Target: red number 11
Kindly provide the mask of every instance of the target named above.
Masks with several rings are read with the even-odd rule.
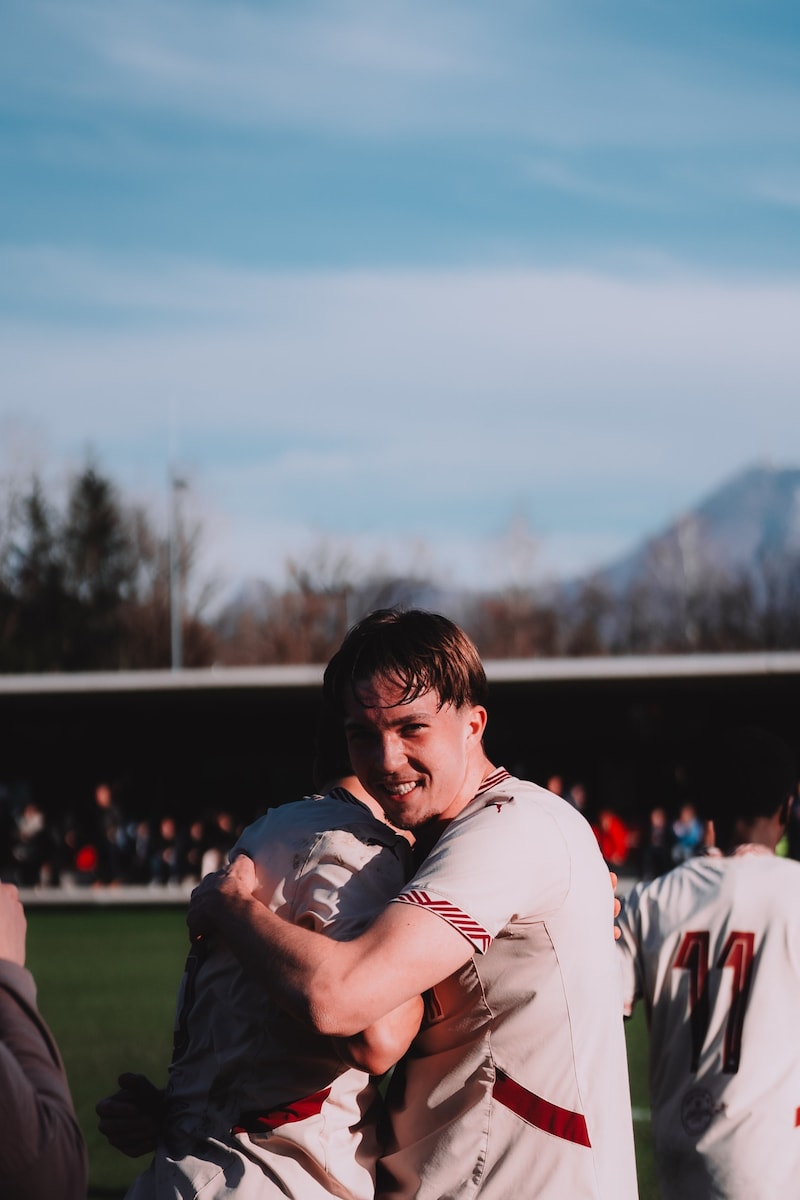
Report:
[[[755,935],[751,932],[731,931],[716,964],[716,969],[731,968],[733,972],[731,1004],[726,1024],[723,1063],[723,1072],[732,1074],[738,1072],[744,1018],[749,991],[755,946]],[[690,973],[690,997],[689,1002],[692,1043],[691,1072],[697,1071],[710,1020],[708,986],[710,937],[708,931],[690,931],[685,934],[673,963],[674,969],[687,969]]]

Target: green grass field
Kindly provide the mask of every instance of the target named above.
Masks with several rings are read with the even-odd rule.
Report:
[[[64,1057],[77,1110],[89,1149],[90,1171],[89,1197],[95,1200],[121,1196],[147,1160],[130,1160],[112,1150],[96,1131],[95,1101],[115,1089],[117,1074],[126,1069],[147,1073],[157,1084],[164,1084],[171,1048],[175,995],[188,945],[182,908],[32,909],[28,911],[28,964],[37,979],[41,1011],[55,1033]],[[627,1028],[641,1200],[659,1200],[653,1177],[646,1074],[646,1032],[641,1014]]]

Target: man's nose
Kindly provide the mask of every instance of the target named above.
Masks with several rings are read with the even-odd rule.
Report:
[[[395,734],[389,732],[381,738],[378,752],[380,757],[382,769],[388,773],[400,768],[405,762],[405,753],[402,739]]]

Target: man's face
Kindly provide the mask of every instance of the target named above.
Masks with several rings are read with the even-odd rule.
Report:
[[[384,679],[374,678],[357,685],[354,694],[345,703],[345,728],[352,767],[364,787],[380,804],[389,820],[399,828],[414,830],[432,820],[448,821],[458,814],[476,793],[487,765],[481,744],[487,716],[482,706],[440,706],[437,693],[429,691],[409,702],[401,703],[402,689]]]

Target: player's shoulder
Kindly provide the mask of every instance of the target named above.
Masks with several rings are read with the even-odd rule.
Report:
[[[660,926],[666,917],[678,921],[723,892],[726,886],[726,878],[731,874],[730,859],[718,854],[704,854],[692,858],[672,868],[664,874],[652,880],[639,881],[630,889],[623,902],[623,915],[629,920],[635,919],[646,922],[656,920]]]
[[[597,851],[597,840],[589,823],[581,813],[562,797],[531,781],[512,776],[505,772],[488,790],[480,793],[476,800],[484,809],[494,808],[505,815],[504,823],[509,831],[513,827],[518,828],[520,838],[552,836],[575,851],[582,846],[589,852]]]
[[[587,820],[564,799],[531,781],[512,776],[507,772],[496,772],[489,787],[481,790],[462,815],[480,834],[479,843],[485,848],[491,847],[509,871],[515,861],[521,871],[530,872],[533,855],[542,870],[546,863],[553,870],[575,875],[575,867],[581,872],[595,857],[601,862],[596,838]],[[607,872],[603,871],[603,878],[607,880]]]
[[[358,838],[371,838],[391,844],[398,835],[388,826],[377,820],[366,806],[344,789],[338,788],[324,795],[308,795],[269,809],[264,814],[245,829],[235,848],[236,852],[252,853],[252,849],[283,844],[295,849],[337,831],[345,831]]]
[[[341,827],[351,822],[366,822],[380,824],[367,807],[344,788],[338,787],[324,794],[310,794],[270,808],[253,825],[266,825],[275,830],[283,826],[297,827],[306,825],[323,829],[327,827]]]
[[[744,854],[734,859],[738,866],[754,878],[757,876],[764,880],[766,886],[778,888],[786,895],[800,894],[800,861],[779,855],[768,853],[749,856]]]
[[[559,811],[561,806],[572,811],[571,806],[545,788],[531,781],[513,776],[503,768],[499,768],[486,778],[473,802],[474,808],[508,807],[524,816],[540,809]]]

